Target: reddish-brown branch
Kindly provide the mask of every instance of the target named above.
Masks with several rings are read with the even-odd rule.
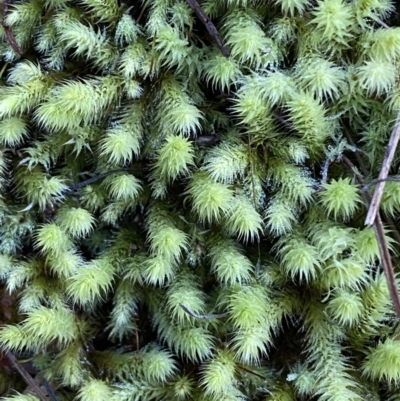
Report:
[[[11,29],[8,25],[6,21],[8,10],[10,4],[10,0],[4,0],[3,7],[3,14],[2,25],[4,28],[9,42],[14,51],[21,55],[23,54],[23,50],[21,48],[18,44]]]
[[[22,377],[28,386],[30,386],[35,392],[38,397],[43,401],[48,401],[46,396],[39,387],[36,383],[32,377],[21,364],[19,364],[16,357],[9,351],[4,351],[4,355],[8,360],[13,368],[18,371],[18,372]]]
[[[385,150],[385,154],[382,166],[381,171],[378,178],[379,182],[376,186],[369,208],[365,222],[366,226],[373,226],[379,207],[383,193],[384,188],[386,179],[389,173],[390,167],[395,154],[396,149],[400,138],[400,113],[399,113],[388,144]]]
[[[397,316],[400,319],[400,296],[398,291],[393,267],[389,249],[386,240],[382,221],[379,212],[377,212],[373,221],[373,225],[379,248],[382,266],[385,274],[390,296]],[[346,156],[342,156],[343,161],[349,169],[354,174],[356,179],[361,186],[365,188],[365,182],[362,176],[352,162]],[[371,196],[368,190],[362,192],[367,207],[371,205]]]
[[[198,17],[202,22],[206,28],[208,32],[214,39],[222,54],[226,57],[230,57],[230,52],[214,24],[212,23],[207,15],[196,0],[185,0],[194,11]]]

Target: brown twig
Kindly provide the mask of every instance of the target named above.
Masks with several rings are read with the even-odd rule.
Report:
[[[381,182],[400,182],[400,177],[393,177],[389,176],[383,179],[377,179],[365,184],[365,186],[359,191],[364,191],[368,190],[368,188],[377,184]]]
[[[8,63],[4,63],[4,64],[0,71],[0,79],[1,79],[4,73],[8,66]]]
[[[39,387],[36,383],[32,377],[21,364],[19,364],[17,359],[10,351],[6,351],[5,353],[4,351],[4,356],[8,359],[12,367],[17,370],[24,380],[35,392],[38,397],[43,401],[48,401],[46,396]]]
[[[247,373],[249,373],[258,377],[264,380],[266,380],[268,379],[264,376],[245,367],[241,365],[237,365],[238,368],[243,371]]]
[[[352,137],[345,126],[343,131],[349,143],[354,147],[356,151],[354,153],[362,173],[365,177],[369,175],[369,172],[360,154],[361,153],[365,153],[364,151],[356,147],[356,145]],[[389,215],[385,213],[385,217],[384,219],[389,226],[397,242],[400,243],[400,234],[393,220]],[[368,183],[359,191],[363,191],[370,186],[374,185],[380,180],[375,180]],[[391,181],[388,176],[387,181]]]
[[[145,11],[149,4],[149,0],[147,0],[144,4],[136,21],[138,23],[139,23],[144,14]]]
[[[364,177],[368,176],[369,174],[368,170],[359,153],[364,153],[364,151],[356,147],[352,137],[345,127],[343,131],[349,143],[355,148],[356,152],[354,154],[358,162],[358,166],[359,166]],[[400,243],[400,233],[396,227],[396,225],[392,219],[389,215],[385,213],[385,217],[384,219],[389,226],[397,242]],[[374,185],[380,180],[374,180],[374,181],[367,183],[364,188],[360,190],[361,192],[370,186]],[[388,177],[387,177],[386,181],[395,181]]]
[[[395,310],[397,317],[400,318],[400,296],[397,287],[395,275],[389,250],[386,241],[385,234],[383,226],[382,221],[379,214],[377,213],[374,225],[375,233],[376,235],[380,253],[381,254],[382,264],[384,270],[389,291]]]
[[[202,22],[206,28],[208,32],[214,39],[222,54],[226,57],[230,57],[230,51],[224,43],[222,38],[214,24],[212,23],[207,15],[196,0],[185,0],[194,11],[198,17]]]
[[[390,169],[391,163],[394,157],[395,153],[400,137],[400,112],[397,116],[395,125],[392,132],[389,142],[385,150],[385,155],[382,166],[381,171],[378,178],[380,180],[386,180]],[[380,181],[377,185],[375,189],[367,215],[365,222],[365,225],[372,226],[374,223],[383,193],[385,181]]]
[[[77,191],[84,187],[92,184],[112,174],[114,174],[122,172],[128,172],[132,171],[136,172],[140,172],[140,170],[133,168],[120,168],[122,169],[117,169],[108,171],[97,175],[93,177],[71,186],[67,188],[62,192],[65,193],[69,193]]]
[[[2,25],[4,28],[9,42],[14,51],[21,55],[23,54],[23,50],[21,48],[18,44],[11,29],[8,25],[6,21],[8,12],[8,9],[10,4],[10,0],[4,0],[3,7],[3,14]]]
[[[400,244],[400,233],[395,223],[389,214],[384,212],[384,220],[388,225],[392,233],[393,237],[394,237],[398,244]],[[369,187],[374,185],[378,183],[379,182],[385,181],[396,182],[400,182],[400,177],[389,177],[389,175],[386,179],[380,180],[374,180],[368,183],[366,183],[364,187],[360,189],[360,192],[366,191]]]
[[[377,212],[373,221],[374,229],[378,244],[381,259],[381,263],[385,274],[390,296],[397,316],[400,319],[400,296],[397,287],[395,275],[389,249],[386,240],[382,221],[379,212]],[[342,160],[354,175],[361,186],[365,187],[365,183],[363,178],[354,165],[347,157],[343,155]],[[368,190],[363,192],[362,193],[367,206],[371,206],[371,196]]]

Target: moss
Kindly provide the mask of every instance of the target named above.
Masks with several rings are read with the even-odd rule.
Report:
[[[332,401],[395,399],[400,376],[397,322],[379,259],[379,249],[372,229],[363,227],[366,209],[348,162],[353,163],[369,182],[377,177],[399,104],[400,29],[394,3],[389,1],[299,0],[206,0],[199,3],[215,26],[214,32],[204,25],[204,15],[192,9],[193,1],[163,0],[122,3],[110,1],[23,0],[15,4],[1,3],[5,17],[0,32],[0,266],[1,292],[11,293],[0,300],[3,326],[0,333],[2,347],[29,361],[51,383],[59,400],[114,400],[118,401],[183,400],[298,400],[311,398]],[[387,185],[382,202],[385,224],[398,217],[400,206],[396,181]],[[34,395],[14,394],[26,386],[18,376],[13,376],[10,387],[0,386],[5,400],[34,400]],[[396,227],[386,225],[386,238],[397,263]],[[10,370],[1,371],[2,384]],[[399,166],[398,157],[393,164],[394,174]]]

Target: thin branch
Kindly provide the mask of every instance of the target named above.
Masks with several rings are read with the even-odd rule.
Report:
[[[4,64],[0,71],[0,78],[2,77],[4,73],[8,66],[8,63],[7,62],[5,63]]]
[[[366,152],[361,149],[357,148],[357,147],[353,139],[348,130],[344,126],[343,131],[345,136],[350,145],[353,146],[356,151],[355,154],[354,152],[356,159],[357,157],[358,164],[364,176],[368,176],[368,169],[367,169],[365,164],[359,153],[364,153],[367,157],[368,155]]]
[[[214,39],[222,54],[226,57],[230,57],[230,51],[224,43],[222,38],[214,24],[212,23],[207,15],[196,0],[186,0],[186,1],[196,14],[205,26],[208,32]]]
[[[400,233],[396,226],[396,225],[393,220],[388,213],[384,213],[385,217],[384,219],[385,221],[388,225],[392,233],[398,244],[400,244]],[[364,192],[368,190],[368,188],[378,183],[378,182],[389,181],[400,182],[400,177],[396,178],[397,177],[387,177],[387,178],[380,180],[374,180],[364,185],[364,187],[360,189],[360,192]]]
[[[386,240],[382,221],[379,212],[377,212],[373,221],[373,225],[379,248],[382,266],[385,274],[390,296],[397,316],[400,319],[400,296],[398,291],[393,267],[389,249]],[[346,165],[354,174],[360,185],[365,186],[365,183],[363,178],[354,165],[347,157],[343,155],[342,160]],[[367,206],[371,205],[371,196],[368,190],[361,193]]]
[[[385,155],[382,166],[381,171],[378,178],[380,180],[384,180],[387,178],[390,168],[400,137],[400,112],[397,116],[395,125],[392,132],[389,142],[385,150]],[[369,226],[373,225],[380,203],[382,197],[385,184],[385,181],[383,181],[378,183],[375,189],[367,215],[365,222],[365,225]]]
[[[245,367],[241,365],[237,365],[237,367],[241,370],[245,372],[256,376],[264,380],[266,380],[268,379],[264,376]]]
[[[128,168],[120,168],[122,169],[117,169],[105,172],[97,175],[72,186],[68,187],[64,192],[68,193],[77,191],[78,190],[82,188],[98,181],[112,174],[123,172],[136,171],[136,172],[140,171],[140,169]]]
[[[383,266],[387,281],[388,288],[390,293],[397,317],[400,318],[400,296],[398,291],[397,286],[394,270],[392,264],[391,256],[386,241],[385,234],[383,226],[382,221],[378,213],[375,220],[374,227],[377,238]]]
[[[19,364],[15,356],[9,351],[5,351],[4,354],[5,356],[9,361],[13,368],[17,370],[24,380],[28,386],[31,386],[32,388],[38,396],[42,401],[48,401],[45,394],[42,391],[36,383],[32,377],[21,364]]]
[[[381,182],[400,182],[400,177],[395,177],[389,176],[383,179],[377,179],[365,184],[365,186],[359,191],[365,191],[369,189],[369,187],[373,186]]]
[[[228,313],[216,314],[200,315],[191,310],[191,309],[182,303],[179,303],[180,307],[187,313],[193,317],[197,318],[198,319],[215,319],[227,317],[230,314]]]
[[[368,176],[369,172],[363,160],[359,154],[362,153],[368,156],[365,151],[356,147],[356,145],[352,137],[346,128],[344,127],[343,131],[345,136],[349,143],[353,146],[356,151],[354,154],[358,162],[358,166],[359,166],[364,177]],[[390,228],[393,235],[398,243],[400,243],[400,233],[391,217],[385,213],[385,217],[384,219]],[[374,185],[376,181],[373,181],[367,184],[366,184],[365,188]],[[360,191],[361,192],[365,190],[363,187]],[[390,181],[390,179],[387,180]]]
[[[349,143],[355,148],[356,152],[354,153],[357,160],[362,173],[365,177],[369,175],[369,172],[364,162],[359,153],[368,154],[361,149],[357,148],[354,142],[352,137],[345,126],[343,131]],[[397,242],[400,243],[400,233],[391,217],[385,213],[385,217],[384,219],[389,226]],[[370,186],[375,185],[375,180],[370,183],[366,184],[365,188],[368,188]],[[364,191],[364,188],[359,191]],[[387,180],[390,181],[390,179]]]
[[[144,4],[136,21],[138,23],[139,23],[144,14],[145,11],[149,4],[150,0],[147,0]]]
[[[18,44],[11,29],[7,23],[6,21],[8,12],[8,9],[10,4],[10,0],[4,0],[3,5],[3,13],[2,26],[3,26],[7,36],[9,42],[13,50],[17,53],[21,55],[23,54],[23,50],[21,48]]]
[[[49,395],[52,400],[53,401],[58,401],[58,400],[53,390],[50,385],[46,379],[43,379],[43,383]]]

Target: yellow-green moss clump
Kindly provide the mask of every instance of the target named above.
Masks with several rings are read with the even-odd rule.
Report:
[[[59,400],[99,401],[202,400],[319,400],[323,401],[400,400],[400,362],[399,329],[379,259],[379,248],[372,228],[364,227],[366,209],[357,173],[368,183],[377,178],[400,103],[400,22],[396,2],[388,0],[206,0],[202,1],[162,0],[119,2],[115,0],[2,0],[4,21],[0,29],[0,286],[0,345],[18,358],[30,361],[33,376],[43,375]],[[382,198],[382,215],[395,266],[399,248],[396,224],[400,209],[400,183],[390,182]],[[38,401],[38,393],[22,394],[27,385],[21,377],[4,368],[0,373],[3,400]],[[392,164],[392,175],[398,174],[399,158]]]

